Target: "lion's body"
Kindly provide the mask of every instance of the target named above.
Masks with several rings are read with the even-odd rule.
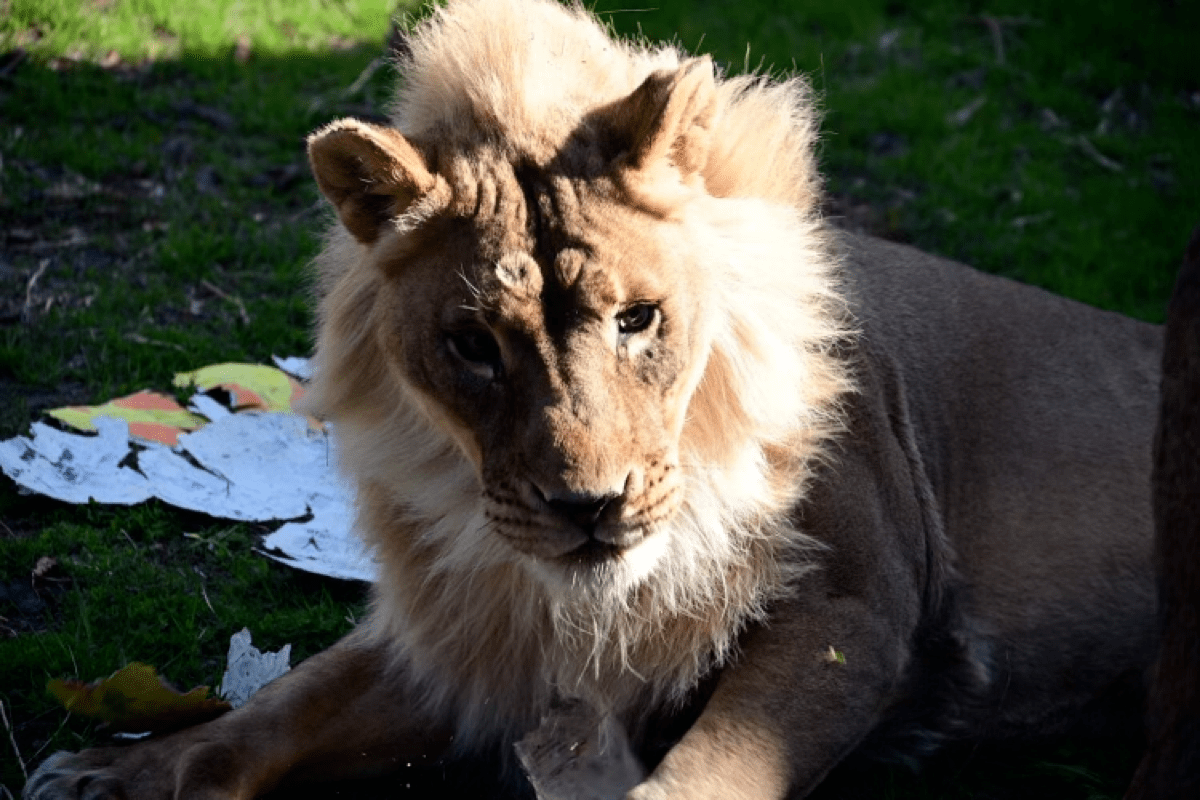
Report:
[[[1138,675],[1149,659],[1153,603],[1148,482],[1161,334],[1157,329],[895,245],[833,233],[819,221],[811,110],[803,83],[716,78],[708,61],[614,43],[585,13],[548,2],[460,0],[423,27],[413,43],[393,129],[343,120],[314,135],[309,147],[318,183],[341,218],[318,262],[322,300],[313,406],[335,422],[344,466],[359,486],[359,527],[384,564],[369,622],[246,708],[204,727],[135,749],[109,769],[136,797],[167,784],[253,795],[306,764],[320,772],[340,751],[384,759],[505,747],[537,723],[555,696],[579,696],[621,720],[655,770],[629,797],[770,797],[806,791],[863,742],[890,737],[925,750],[948,737],[1012,736],[1063,730],[1121,678]],[[114,758],[103,750],[44,767],[31,796],[56,798],[79,769]],[[687,729],[662,755],[658,724],[670,717]]]
[[[848,261],[865,348],[873,354],[882,390],[893,395],[886,412],[899,437],[909,436],[918,493],[928,504],[919,548],[929,554],[929,591],[950,596],[961,617],[954,630],[988,676],[987,700],[972,724],[980,734],[1027,735],[1066,724],[1098,687],[1110,685],[1121,671],[1137,673],[1154,641],[1146,622],[1154,607],[1149,553],[1151,530],[1146,485],[1154,424],[1161,330],[898,246],[863,240]]]

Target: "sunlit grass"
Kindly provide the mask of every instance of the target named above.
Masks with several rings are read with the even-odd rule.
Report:
[[[36,53],[100,61],[113,52],[127,60],[174,58],[184,53],[213,57],[228,56],[240,43],[247,54],[279,55],[297,51],[312,52],[342,48],[365,41],[379,41],[387,30],[389,17],[397,8],[393,0],[156,0],[11,0],[10,15],[0,21],[0,49],[21,45]]]

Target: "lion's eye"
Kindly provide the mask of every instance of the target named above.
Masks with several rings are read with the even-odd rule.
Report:
[[[474,370],[479,371],[485,369],[494,375],[499,372],[501,357],[499,346],[494,337],[484,329],[470,328],[447,333],[447,342],[452,352]]]
[[[659,312],[656,305],[649,303],[637,303],[618,313],[616,317],[618,329],[622,334],[634,334],[648,329],[655,321]]]

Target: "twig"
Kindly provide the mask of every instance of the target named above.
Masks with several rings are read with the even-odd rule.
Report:
[[[1008,26],[1041,25],[1039,20],[1023,17],[999,17],[988,15],[982,15],[975,19],[987,28],[991,36],[997,64],[1002,65],[1006,64],[1006,59],[1003,35],[1003,27]]]
[[[998,19],[988,15],[982,15],[980,18],[981,22],[987,27],[992,39],[997,64],[1001,65],[1005,65],[1005,53],[1003,39],[1002,22]]]
[[[174,349],[180,352],[185,352],[185,348],[176,344],[162,341],[150,339],[135,333],[128,333],[122,338],[135,343],[153,346],[164,347]]]
[[[1037,214],[1020,216],[1011,220],[1010,225],[1022,231],[1026,226],[1047,221],[1053,217],[1052,212],[1045,212]]]
[[[214,295],[236,306],[238,310],[240,318],[245,325],[250,325],[250,319],[242,300],[236,296],[228,294],[207,280],[203,278],[200,283],[207,290]]]
[[[200,585],[202,596],[206,604],[215,617],[216,615],[215,609],[213,607],[207,594],[205,586],[202,581]]]
[[[381,57],[376,57],[366,66],[352,84],[340,94],[343,99],[350,98],[359,92],[376,72],[384,65],[385,59]]]
[[[27,322],[31,317],[34,303],[33,298],[33,293],[38,281],[43,275],[47,269],[50,263],[50,259],[43,259],[39,264],[37,269],[28,282],[26,288],[25,301],[22,312],[22,316]]]
[[[25,780],[28,781],[28,774],[25,762],[21,756],[11,725],[4,710],[4,703],[0,700],[0,719],[2,719],[8,733],[9,739]]]
[[[78,231],[73,231],[68,238],[57,241],[39,241],[26,244],[16,244],[10,245],[12,248],[34,253],[63,248],[79,246],[90,242],[92,238]]]
[[[1090,141],[1088,138],[1081,134],[1074,139],[1083,152],[1101,166],[1113,172],[1122,172],[1124,168],[1122,164],[1100,153]]]
[[[986,103],[987,99],[986,95],[980,95],[961,109],[948,115],[947,118],[947,123],[955,127],[960,127],[966,124],[981,107]]]

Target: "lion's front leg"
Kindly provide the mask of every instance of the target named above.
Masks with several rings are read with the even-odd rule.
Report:
[[[880,618],[866,613],[860,601],[844,599],[829,603],[825,613],[778,623],[758,631],[746,643],[742,658],[722,674],[715,692],[696,721],[645,782],[631,791],[626,800],[763,800],[804,796],[878,724],[896,686],[901,660],[880,654],[903,652],[895,643],[896,628]]]
[[[251,798],[296,778],[330,778],[369,773],[408,762],[418,763],[438,758],[449,743],[449,734],[430,722],[414,717],[402,676],[388,675],[386,651],[356,631],[328,650],[308,660],[257,694],[246,706],[205,724],[128,746],[53,754],[31,777],[24,791],[25,800],[102,800],[112,798],[135,800]]]

